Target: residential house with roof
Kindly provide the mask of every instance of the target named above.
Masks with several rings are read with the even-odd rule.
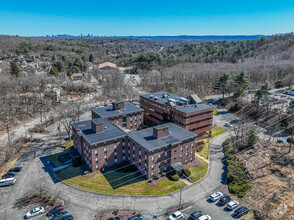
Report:
[[[109,105],[98,107],[100,106],[98,106],[91,108],[92,116],[93,120],[95,118],[105,118],[114,124],[124,129],[129,129],[127,130],[135,131],[142,128],[143,126],[143,109],[131,103],[127,102],[120,101],[116,101]]]
[[[117,69],[117,65],[113,63],[109,62],[106,62],[99,64],[98,68],[100,69],[98,70],[106,70]]]
[[[163,124],[168,122],[172,122],[184,128],[197,134],[200,139],[203,138],[206,133],[211,131],[212,127],[213,117],[213,108],[210,106],[202,103],[198,96],[192,95],[189,99],[162,91],[148,94],[140,95],[140,106],[144,111],[144,117],[145,123],[152,126],[153,125]]]

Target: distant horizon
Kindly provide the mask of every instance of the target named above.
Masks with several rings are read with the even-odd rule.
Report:
[[[289,34],[292,32],[288,32],[284,33],[276,33],[267,35],[263,34],[231,34],[219,35],[215,34],[199,35],[191,35],[187,34],[173,35],[91,35],[89,32],[90,36],[87,34],[78,35],[66,34],[56,34],[36,35],[29,35],[31,36],[20,35],[0,34],[0,36],[6,36],[17,37],[15,36],[22,37],[48,37],[57,36],[55,37],[61,36],[80,37],[97,37],[101,38],[106,37],[120,37],[124,38],[131,37],[137,38],[135,37],[148,37],[152,38],[161,37],[239,37],[246,36],[250,37],[261,36],[267,36],[283,34]]]
[[[198,0],[188,0],[181,2],[174,0],[163,0],[159,1],[155,0],[144,1],[126,0],[127,1],[115,0],[106,1],[98,0],[89,0],[85,2],[74,0],[69,1],[67,0],[60,1],[54,0],[46,1],[32,0],[28,1],[17,0],[13,1],[2,1],[0,11],[0,34],[7,35],[17,35],[26,37],[35,36],[57,35],[56,33],[67,33],[70,35],[77,36],[81,33],[92,34],[96,36],[168,36],[191,35],[195,36],[214,35],[220,36],[229,35],[272,35],[276,33],[288,33],[294,30],[294,0],[258,0],[237,1],[233,0],[213,0],[206,2]]]

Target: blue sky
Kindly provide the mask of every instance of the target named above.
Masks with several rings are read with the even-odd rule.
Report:
[[[0,0],[0,34],[18,35],[25,36],[33,36],[57,34],[70,34],[75,35],[91,33],[95,35],[104,36],[151,35],[212,35],[267,34],[284,33],[294,31],[294,0],[245,0],[241,1],[235,0],[184,0],[180,1],[168,0],[150,0],[146,1],[140,0],[86,0],[82,1],[73,0],[69,1],[65,0]]]

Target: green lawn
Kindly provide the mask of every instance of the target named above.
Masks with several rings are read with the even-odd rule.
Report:
[[[209,143],[211,139],[212,138],[207,138],[200,141],[204,141],[205,143],[203,149],[202,148],[201,152],[197,152],[196,150],[196,153],[206,159],[209,159],[209,150],[208,152],[209,148]]]
[[[135,177],[135,174],[131,173],[126,173],[115,171],[110,171],[106,174],[99,173],[92,177],[85,178],[81,176],[82,170],[78,167],[71,167],[66,168],[55,174],[57,178],[64,181],[66,183],[79,188],[95,192],[102,193],[112,194],[131,195],[161,195],[169,193],[175,191],[179,189],[179,185],[186,186],[179,181],[172,181],[167,179],[160,182],[157,186],[153,187],[149,186],[145,183],[145,179]]]
[[[204,141],[205,143],[203,148],[201,152],[197,152],[196,150],[196,153],[206,159],[209,159],[209,144],[211,140],[211,138],[207,138],[199,141]],[[226,132],[227,130],[221,127],[217,127],[217,129],[212,129],[212,137],[214,137],[221,134]]]
[[[203,164],[203,166],[201,167],[192,167],[190,168],[191,172],[191,174],[194,178],[192,180],[193,183],[205,177],[205,176],[207,172],[208,167],[208,163],[202,160],[201,160]]]
[[[115,171],[110,171],[107,173],[99,173],[92,177],[87,177],[89,178],[82,177],[82,171],[80,167],[71,167],[55,172],[56,177],[66,183],[79,188],[95,192],[102,193],[110,194],[133,195],[162,195],[178,190],[180,185],[185,186],[181,181],[172,181],[168,179],[161,181],[158,185],[153,187],[149,186],[145,183],[145,179],[136,177],[134,173],[127,173]],[[190,168],[192,176],[194,174],[192,182],[196,182],[205,176],[207,172],[208,164],[203,160],[203,167],[194,167]]]
[[[214,137],[226,132],[227,130],[224,128],[217,126],[217,129],[212,129],[212,137]]]

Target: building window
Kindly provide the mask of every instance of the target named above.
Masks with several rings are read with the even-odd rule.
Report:
[[[126,122],[126,117],[123,117],[123,122]]]

